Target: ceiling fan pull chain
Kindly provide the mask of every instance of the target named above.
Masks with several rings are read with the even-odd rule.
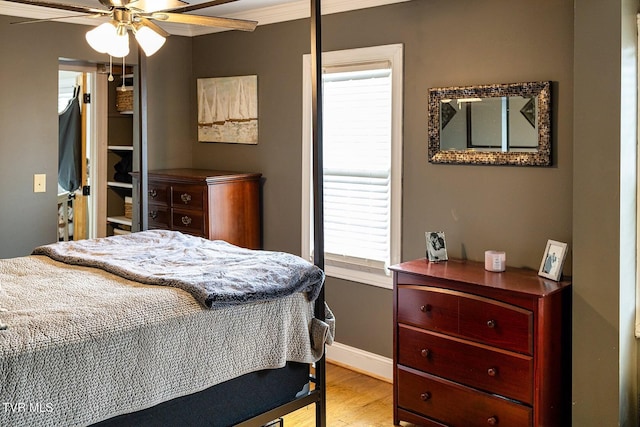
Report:
[[[112,57],[113,56],[109,55],[110,62],[109,67],[109,72],[108,81],[110,81],[110,82],[114,80],[112,73]]]
[[[125,58],[123,55],[122,60],[123,60],[122,71],[122,89],[123,91],[126,90],[125,81]]]

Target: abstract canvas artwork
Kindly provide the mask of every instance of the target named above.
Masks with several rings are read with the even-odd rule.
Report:
[[[211,78],[202,78],[197,80],[198,123],[198,141],[203,142],[213,142],[251,144],[258,144],[258,111],[257,76],[246,76]]]

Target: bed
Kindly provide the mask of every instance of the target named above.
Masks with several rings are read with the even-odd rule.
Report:
[[[323,349],[332,340],[333,318],[324,301],[324,291],[322,285],[314,301],[299,291],[271,301],[245,301],[241,304],[210,309],[185,289],[153,284],[142,284],[93,267],[66,264],[43,254],[0,261],[0,425],[58,426],[93,425],[105,427],[118,426],[263,426],[294,410],[314,404],[316,427],[326,426],[325,371]],[[311,0],[312,112],[314,199],[314,266],[324,271],[322,152],[321,0]],[[234,362],[227,360],[208,363],[213,348],[235,346],[242,360]],[[277,339],[286,345],[274,344],[271,339],[261,339],[267,330],[288,331]],[[23,285],[16,285],[21,291],[10,290],[9,281],[22,279],[30,283],[26,294]],[[37,321],[38,316],[48,305],[55,314],[53,318]],[[146,186],[146,164],[140,156],[141,188]],[[105,293],[99,298],[90,298],[95,304],[87,303],[86,294],[93,294],[98,288]],[[235,316],[253,319],[253,327],[241,326]],[[162,359],[168,348],[173,348],[174,359]],[[113,316],[116,312],[125,318],[126,329]],[[20,329],[29,330],[27,339],[16,332]],[[140,217],[144,219],[146,206],[140,205]],[[145,120],[141,120],[141,132],[146,135]],[[145,62],[141,61],[141,74],[145,74]],[[220,339],[224,344],[208,346]],[[314,361],[314,370],[310,376],[310,364]],[[291,341],[302,345],[292,347]]]
[[[167,230],[153,230],[106,238],[57,243],[37,248],[31,256],[0,260],[0,351],[0,425],[58,426],[107,425],[235,425],[293,401],[309,399],[313,390],[309,380],[309,366],[321,358],[325,343],[332,341],[332,317],[327,307],[325,322],[314,317],[314,309],[325,275],[314,265],[287,253],[242,249],[221,241],[212,241]]]

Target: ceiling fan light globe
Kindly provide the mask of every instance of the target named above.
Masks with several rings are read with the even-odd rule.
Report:
[[[89,45],[95,50],[100,53],[107,53],[107,51],[111,45],[113,40],[116,36],[116,28],[112,23],[107,22],[102,24],[87,32],[85,37]]]
[[[136,40],[147,56],[151,56],[156,52],[165,44],[166,38],[157,33],[151,29],[142,25],[141,27],[136,30],[135,33]]]
[[[129,38],[128,33],[125,32],[124,35],[117,35],[113,38],[107,51],[108,54],[113,57],[126,57],[129,53],[130,50],[129,45]]]

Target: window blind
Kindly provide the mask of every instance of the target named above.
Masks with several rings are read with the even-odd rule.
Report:
[[[365,270],[385,268],[389,263],[390,254],[391,136],[391,71],[385,62],[386,69],[378,63],[371,69],[360,66],[345,72],[343,67],[333,67],[325,70],[323,81],[324,114],[323,118],[324,178],[324,223],[326,262],[331,265],[354,264]]]

